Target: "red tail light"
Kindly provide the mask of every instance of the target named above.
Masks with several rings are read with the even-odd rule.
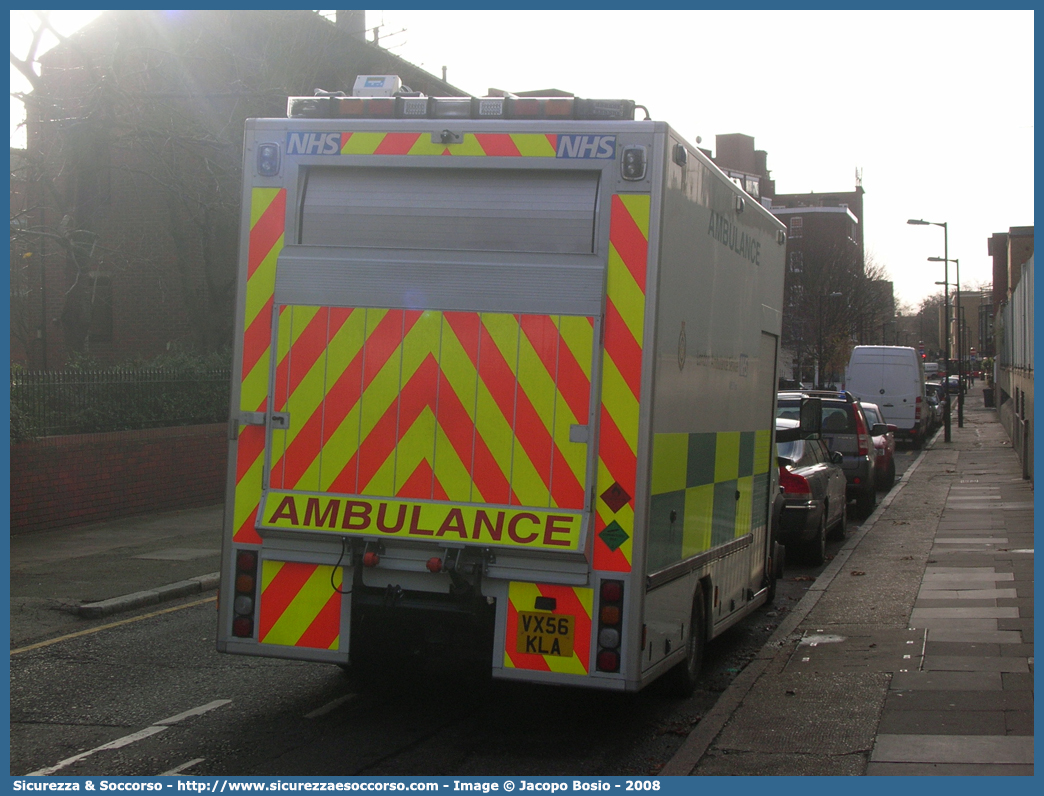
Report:
[[[811,497],[811,491],[807,479],[790,471],[787,467],[781,466],[779,470],[780,482],[784,492],[790,495],[804,496]]]
[[[855,411],[857,440],[858,448],[858,455],[863,456],[868,455],[872,442],[863,416],[860,411]]]
[[[620,670],[620,653],[622,637],[622,612],[624,592],[624,582],[615,580],[606,580],[601,583],[599,594],[601,599],[598,614],[598,645],[599,649],[596,659],[596,670],[607,672],[616,672]]]
[[[255,605],[257,569],[258,565],[258,553],[254,550],[240,550],[236,557],[236,574],[234,584],[232,633],[234,637],[247,638],[252,637],[254,625],[253,621]]]
[[[922,412],[922,398],[918,395],[915,400],[915,418],[918,422],[921,418]]]

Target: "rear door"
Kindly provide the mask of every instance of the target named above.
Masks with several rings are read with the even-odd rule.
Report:
[[[501,543],[578,550],[593,477],[587,441],[592,422],[592,378],[601,308],[602,279],[593,250],[600,174],[598,170],[468,166],[432,168],[420,157],[415,165],[375,166],[372,158],[354,158],[332,167],[325,162],[300,164],[291,242],[279,253],[272,323],[273,362],[268,381],[268,403],[273,413],[265,448],[260,528],[439,538],[459,542]],[[478,505],[504,508],[498,515],[476,515]]]

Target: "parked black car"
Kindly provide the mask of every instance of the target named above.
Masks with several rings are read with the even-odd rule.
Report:
[[[776,424],[780,490],[783,498],[779,526],[779,540],[789,549],[794,549],[813,565],[819,566],[824,560],[827,534],[843,539],[847,530],[846,493],[846,478],[841,466],[844,456],[839,452],[830,452],[820,438],[802,439],[795,433],[798,429],[798,421],[778,418]]]
[[[939,382],[932,382],[930,381],[925,383],[926,398],[931,404],[934,399],[934,404],[937,408],[937,417],[934,424],[936,428],[943,424],[943,421],[949,400],[946,388]]]
[[[887,427],[872,429],[859,405],[858,401],[851,393],[844,391],[806,391],[802,392],[779,392],[777,400],[777,416],[797,420],[802,396],[820,398],[822,413],[822,438],[830,451],[840,452],[843,456],[842,466],[847,480],[847,497],[856,501],[856,508],[863,517],[870,516],[876,505],[876,453],[871,436],[875,433],[879,435],[887,433]]]

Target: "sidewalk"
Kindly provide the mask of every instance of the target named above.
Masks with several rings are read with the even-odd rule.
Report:
[[[1028,775],[1033,773],[1033,493],[994,410],[983,407],[981,387],[966,397],[964,429],[953,416],[951,444],[943,442],[941,433],[838,553],[752,663],[742,671],[662,771],[662,775]],[[81,627],[84,615],[97,617],[215,588],[220,560],[222,505],[11,537],[11,648]]]
[[[82,629],[83,618],[97,618],[216,588],[220,559],[223,505],[134,517],[10,536],[11,620],[11,644],[14,649],[45,637]]]
[[[963,428],[952,418],[951,443],[944,443],[942,432],[837,555],[756,658],[735,680],[661,772],[666,775],[1033,775],[1033,490],[993,409],[984,408],[980,386],[966,396]]]

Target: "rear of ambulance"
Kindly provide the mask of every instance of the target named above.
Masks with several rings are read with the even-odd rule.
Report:
[[[500,101],[500,116],[483,110],[469,97],[411,106],[404,97],[354,98],[291,102],[291,118],[247,122],[236,354],[218,644],[224,652],[351,664],[383,664],[390,655],[477,656],[499,677],[620,689],[633,686],[638,670],[625,658],[623,640],[636,624],[639,584],[632,576],[645,284],[655,156],[663,125],[630,121],[634,103],[591,105],[580,120],[579,99],[563,113],[561,100]]]

